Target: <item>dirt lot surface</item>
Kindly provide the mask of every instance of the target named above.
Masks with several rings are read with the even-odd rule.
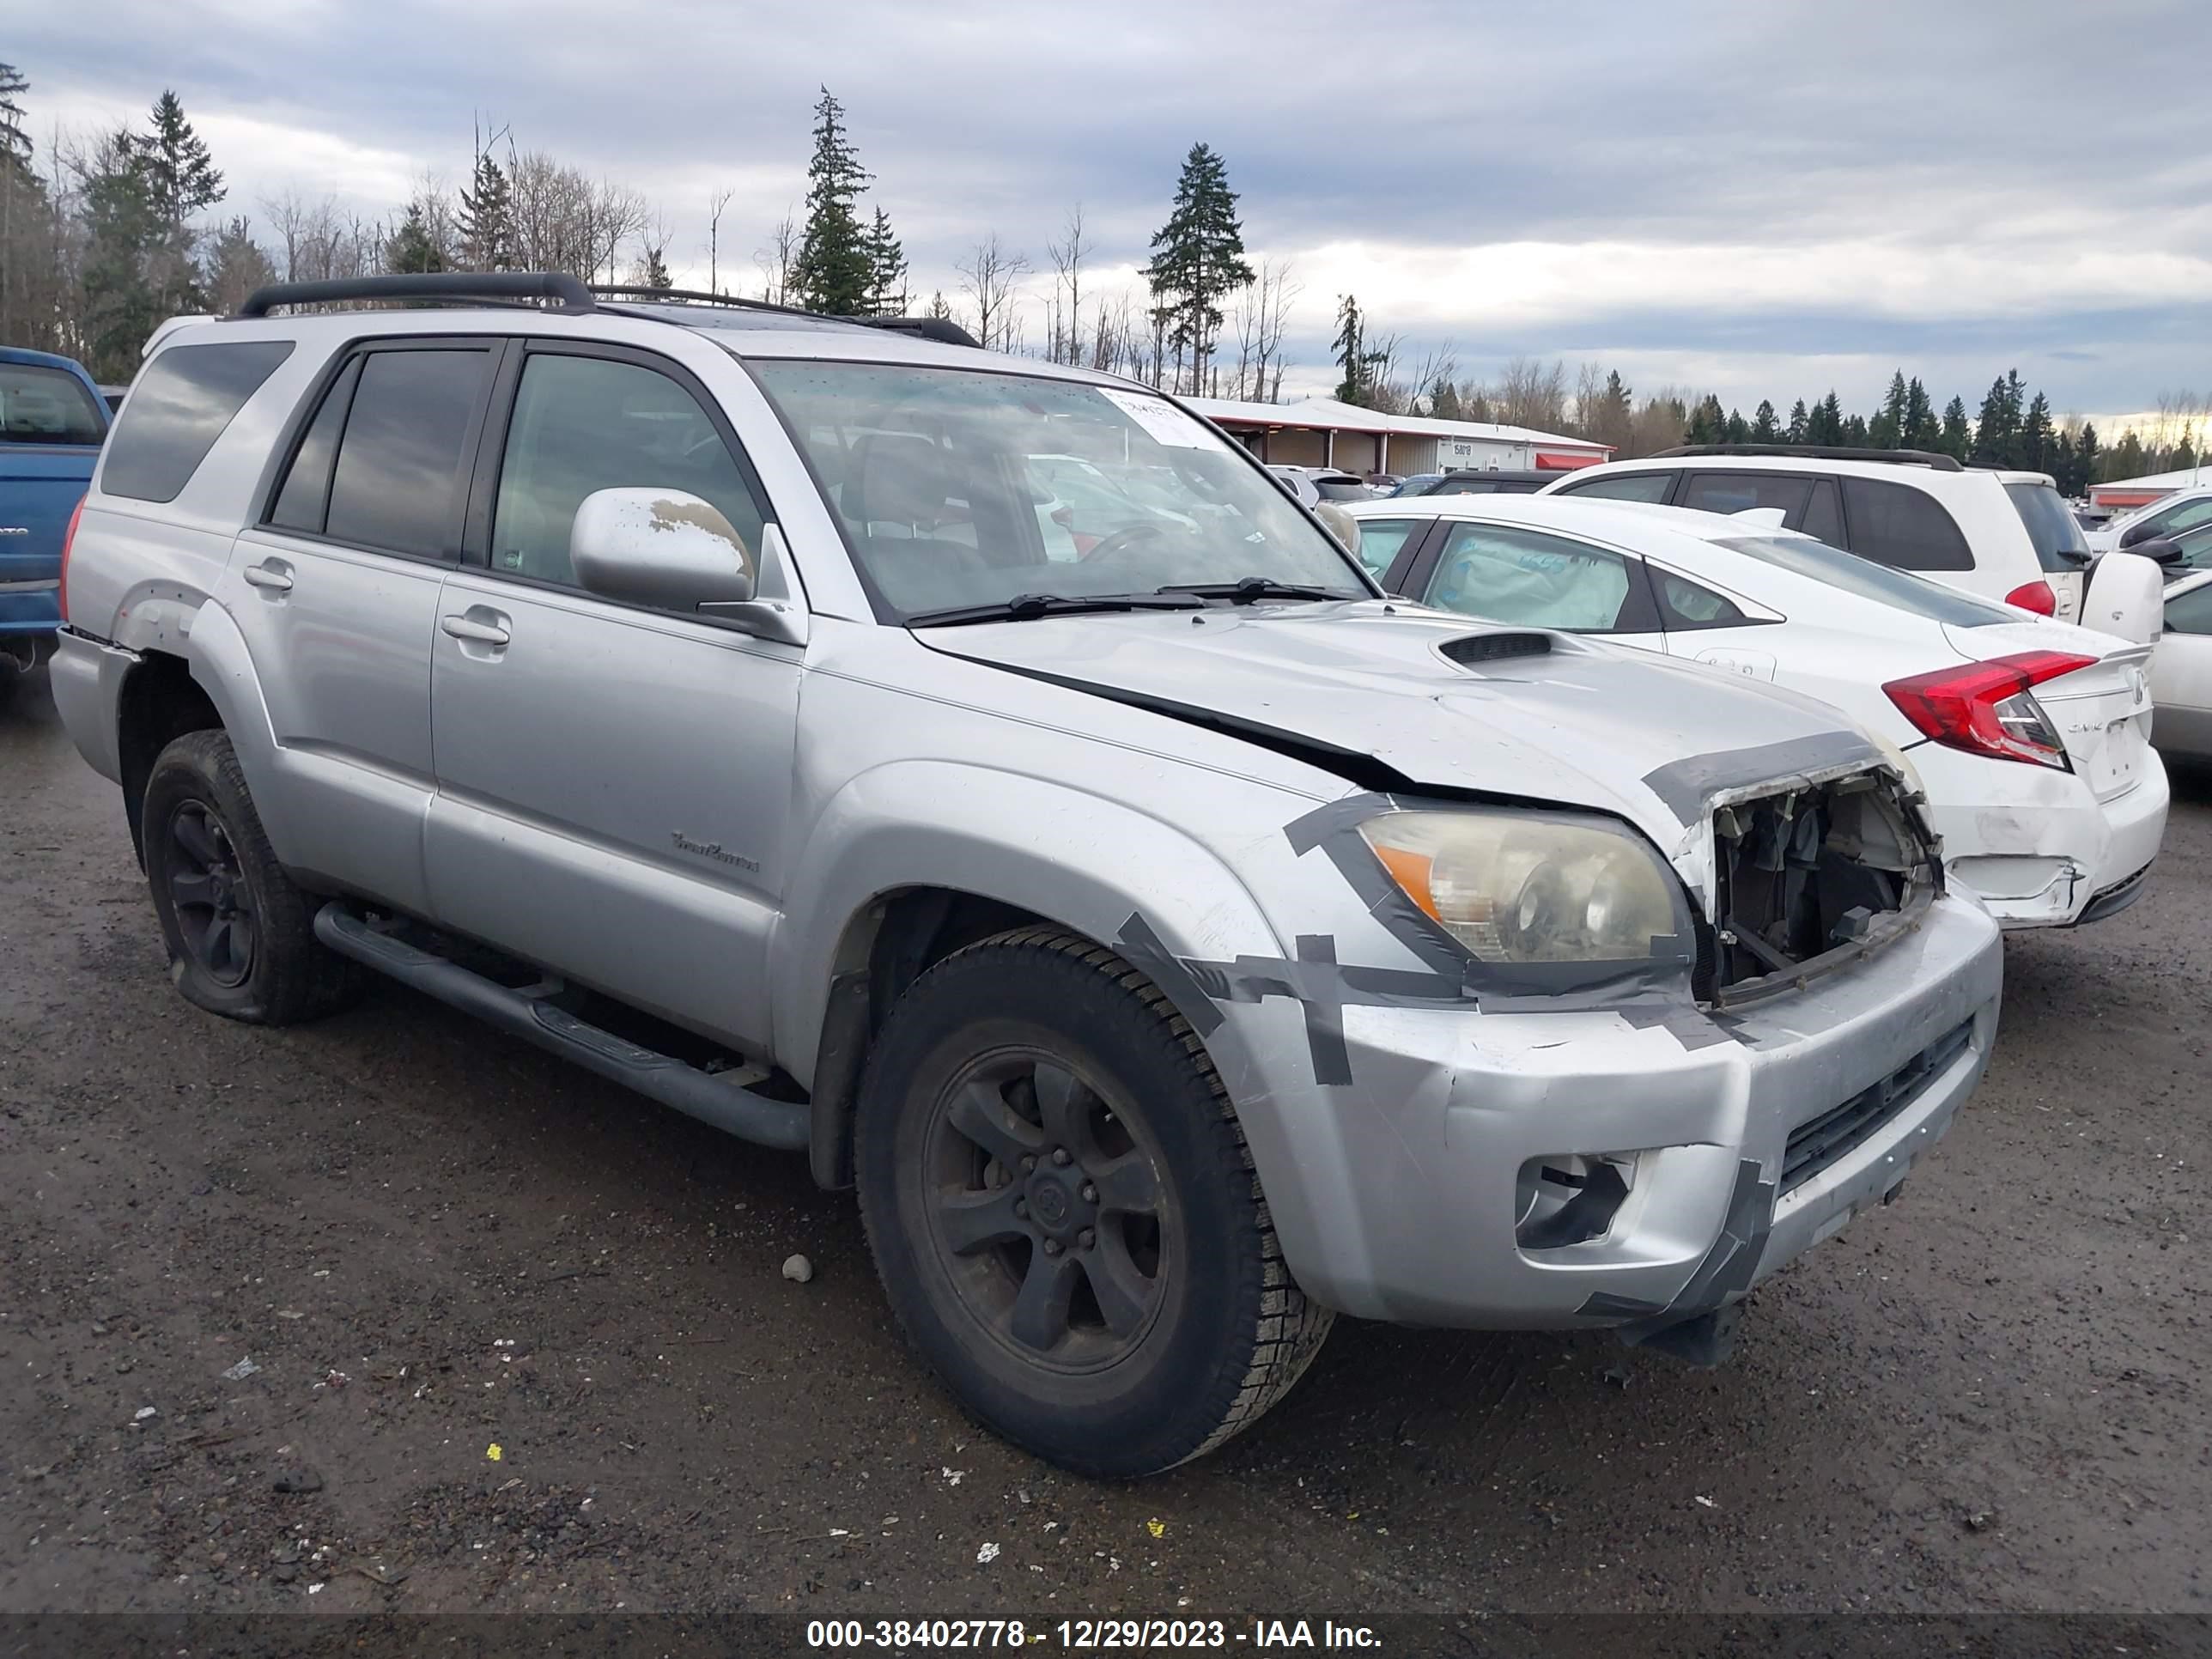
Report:
[[[330,1024],[272,1033],[220,1022],[174,995],[114,791],[85,768],[38,694],[0,714],[0,1609],[667,1610],[921,1614],[1250,1616],[1283,1612],[2212,1610],[2205,1542],[2212,1512],[2207,1012],[2212,992],[2212,781],[2182,778],[2165,853],[2143,902],[2094,928],[2011,942],[2002,1038],[1983,1091],[1905,1194],[1759,1291],[1730,1366],[1705,1374],[1587,1335],[1473,1336],[1341,1322],[1301,1389],[1224,1454],[1144,1485],[1105,1486],[1064,1476],[984,1437],[954,1408],[889,1328],[850,1197],[814,1191],[801,1159],[752,1152],[393,987]],[[793,1252],[811,1260],[811,1283],[782,1277]]]

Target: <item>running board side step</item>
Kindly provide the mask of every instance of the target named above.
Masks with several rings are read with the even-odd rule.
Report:
[[[811,1144],[811,1110],[805,1103],[773,1100],[669,1055],[636,1044],[576,1017],[527,991],[515,990],[375,929],[334,900],[316,913],[315,934],[328,948],[613,1081],[744,1140],[779,1150],[802,1151]]]

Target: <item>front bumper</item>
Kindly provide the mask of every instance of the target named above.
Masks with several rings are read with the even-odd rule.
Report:
[[[1308,1295],[1357,1316],[1437,1325],[1513,1328],[1665,1326],[1723,1306],[1897,1187],[1911,1163],[1939,1138],[1981,1078],[1996,1030],[2002,958],[1998,929],[1971,900],[1940,898],[1911,931],[1873,958],[1730,1015],[1723,1025],[1691,1012],[1654,1024],[1609,1012],[1504,1014],[1359,1006],[1341,1011],[1352,1084],[1323,1090],[1299,1079],[1296,1010],[1273,1002],[1234,1010],[1244,1054],[1284,1055],[1272,1085],[1251,1098],[1249,1073],[1232,1085],[1291,1269]],[[1524,1168],[1602,1156],[1629,1168],[1629,1190],[1601,1236],[1554,1248],[1532,1248],[1519,1236]],[[1790,1139],[1849,1103],[1874,1103],[1841,1147],[1808,1173]]]

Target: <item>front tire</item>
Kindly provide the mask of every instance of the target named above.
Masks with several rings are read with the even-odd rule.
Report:
[[[201,730],[175,738],[155,760],[143,797],[141,821],[145,866],[169,958],[171,980],[187,1000],[212,1012],[247,1023],[283,1025],[323,1017],[354,1000],[361,990],[361,970],[320,944],[313,932],[313,900],[296,886],[276,860],[255,809],[229,739],[221,730]]]
[[[1334,1316],[1305,1299],[1286,1271],[1239,1122],[1196,1035],[1151,982],[1114,954],[1077,937],[1038,927],[1000,934],[939,962],[897,1001],[872,1053],[856,1112],[856,1173],[861,1212],[879,1274],[902,1328],[969,1413],[997,1434],[1083,1474],[1126,1478],[1155,1473],[1214,1449],[1258,1419],[1295,1382],[1318,1350]]]

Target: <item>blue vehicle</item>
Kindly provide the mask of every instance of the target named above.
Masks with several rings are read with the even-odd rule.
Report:
[[[109,409],[86,370],[68,357],[0,345],[0,682],[33,668],[52,653],[60,618],[61,557],[68,525],[88,486],[109,426]]]

